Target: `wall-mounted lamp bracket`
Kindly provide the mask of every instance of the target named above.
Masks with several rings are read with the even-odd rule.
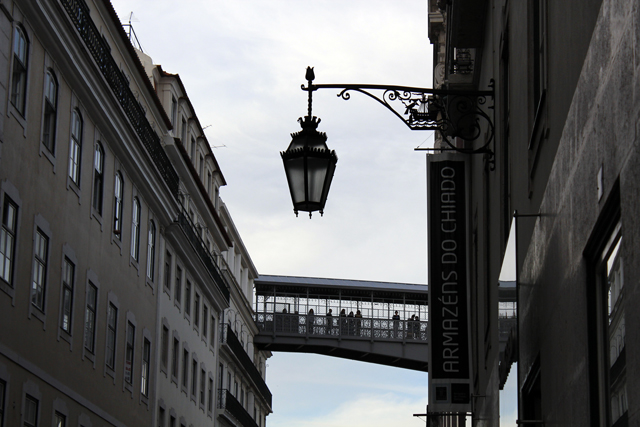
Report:
[[[359,92],[375,100],[392,112],[412,130],[434,130],[439,132],[451,150],[467,154],[489,154],[492,158],[493,152],[489,147],[494,137],[494,126],[493,119],[484,109],[493,110],[494,82],[490,82],[490,90],[480,91],[470,91],[447,89],[436,89],[386,85],[340,84],[313,84],[313,74],[307,76],[308,86],[302,85],[301,89],[309,93],[309,105],[311,101],[311,92],[321,89],[339,89],[337,96],[348,101],[351,96],[350,92]],[[455,142],[456,137],[466,142],[461,148]],[[491,98],[491,105],[487,104]]]

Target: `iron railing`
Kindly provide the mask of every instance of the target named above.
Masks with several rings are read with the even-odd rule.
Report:
[[[272,395],[265,381],[247,353],[229,324],[223,325],[222,327],[221,342],[227,345],[239,361],[245,371],[249,376],[267,403],[270,408],[272,404]]]
[[[90,16],[90,11],[84,0],[60,0],[63,5],[80,36],[119,103],[160,174],[174,196],[178,198],[179,180],[178,175],[168,158],[163,148],[159,137],[152,128],[146,117],[143,107],[137,100],[130,88],[129,83],[110,54],[110,50]]]
[[[362,338],[378,340],[406,340],[427,341],[427,321],[415,320],[396,320],[385,318],[363,318],[339,316],[312,315],[280,313],[271,313],[257,312],[255,316],[256,322],[262,333],[271,333],[275,335],[288,335],[311,336],[337,338]]]
[[[186,214],[184,210],[179,212],[177,221],[181,228],[182,229],[212,277],[214,282],[220,291],[224,296],[228,303],[230,299],[230,294],[229,287],[215,261],[213,256],[206,246],[191,220]]]
[[[256,422],[245,409],[242,405],[233,395],[229,390],[223,389],[218,389],[219,401],[219,408],[227,411],[244,427],[259,427]]]

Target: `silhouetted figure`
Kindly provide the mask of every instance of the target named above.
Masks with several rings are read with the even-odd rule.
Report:
[[[339,315],[340,320],[339,318],[340,335],[346,335],[347,333],[347,322],[345,309],[342,309]]]
[[[398,334],[400,315],[399,317],[398,311],[395,311],[395,313],[392,317],[393,321],[393,332],[394,330],[393,336],[394,338],[398,338]]]
[[[353,335],[354,334],[355,326],[354,314],[351,310],[347,317],[348,325],[348,333],[349,335]]]
[[[332,309],[329,309],[327,313],[326,314],[326,335],[331,335],[333,324],[332,313]]]
[[[412,339],[413,337],[413,327],[415,316],[416,315],[412,315],[408,321],[407,324],[407,339]]]
[[[356,335],[359,336],[360,336],[361,324],[362,315],[360,310],[357,310],[356,314],[355,315],[355,321]]]
[[[416,315],[414,319],[414,339],[420,339],[420,320],[418,315]]]
[[[307,321],[307,330],[308,334],[314,334],[314,323],[315,319],[314,310],[310,309],[308,313],[306,321]]]

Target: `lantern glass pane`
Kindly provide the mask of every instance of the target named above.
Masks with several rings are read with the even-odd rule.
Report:
[[[290,159],[285,161],[285,169],[289,186],[292,196],[292,200],[294,204],[300,203],[305,201],[305,193],[304,184],[305,180],[304,175],[304,159],[301,157],[299,158]]]
[[[309,201],[313,203],[321,203],[321,199],[326,176],[329,165],[329,159],[325,158],[319,158],[309,157],[307,161],[308,163],[308,179]]]

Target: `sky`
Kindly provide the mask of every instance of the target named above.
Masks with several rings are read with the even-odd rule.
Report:
[[[427,0],[186,0],[111,0],[124,24],[133,12],[133,26],[143,51],[166,71],[180,75],[228,185],[220,193],[259,273],[427,284],[426,223],[426,153],[413,148],[433,146],[432,131],[413,131],[378,103],[361,94],[353,94],[349,102],[338,98],[335,90],[319,90],[313,94],[313,114],[322,120],[317,130],[328,133],[328,146],[336,151],[339,160],[323,216],[294,215],[280,154],[291,142],[291,133],[301,130],[296,120],[307,113],[307,93],[301,90],[307,65],[315,68],[316,83],[356,83],[432,87],[432,52],[427,29]],[[273,394],[273,412],[266,421],[270,427],[423,426],[425,421],[412,415],[425,412],[427,376],[423,373],[321,356],[296,353],[277,353],[268,361],[267,382]]]

